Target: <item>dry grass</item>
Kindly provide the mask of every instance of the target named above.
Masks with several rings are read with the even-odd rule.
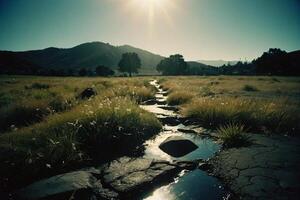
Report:
[[[167,103],[170,105],[179,105],[184,104],[190,101],[193,97],[194,96],[190,93],[186,91],[176,91],[174,92],[173,92],[169,95],[167,99]]]
[[[138,145],[142,145],[143,141],[159,131],[162,126],[154,115],[139,108],[137,103],[154,97],[155,91],[148,83],[149,79],[139,78],[66,78],[22,77],[7,77],[2,80],[5,84],[0,86],[0,91],[5,97],[9,95],[16,101],[9,102],[0,108],[0,112],[6,113],[0,117],[5,120],[0,125],[7,131],[0,136],[0,183],[5,177],[19,184],[81,166],[83,163],[88,164],[90,159],[99,162],[112,159],[116,156],[127,155],[133,153]],[[86,87],[92,87],[97,91],[97,95],[87,100],[81,100],[75,97]],[[9,93],[12,89],[16,93]],[[24,85],[29,85],[25,90]]]
[[[181,110],[182,114],[188,117],[196,118],[202,124],[207,127],[216,128],[221,125],[225,125],[232,122],[242,124],[251,131],[266,132],[266,133],[297,134],[300,129],[298,122],[300,119],[299,115],[300,111],[299,95],[300,93],[300,85],[299,78],[289,77],[258,77],[216,76],[210,77],[172,77],[162,82],[163,87],[170,91],[170,97],[174,94],[184,92],[193,97],[191,101],[183,105]],[[251,89],[245,89],[246,86]]]

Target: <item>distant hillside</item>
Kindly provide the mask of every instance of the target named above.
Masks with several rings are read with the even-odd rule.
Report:
[[[142,66],[139,71],[141,75],[156,75],[160,74],[156,70],[157,65],[164,57],[144,50],[127,45],[119,46],[113,46],[107,43],[99,42],[86,43],[70,48],[59,48],[51,47],[44,49],[18,52],[4,51],[0,51],[0,74],[24,74],[47,75],[77,75],[80,68],[87,68],[87,75],[94,75],[95,68],[100,65],[106,66],[116,71],[120,59],[123,53],[130,52],[134,52],[138,54],[141,60]],[[188,74],[195,75],[215,75],[219,74],[252,75],[256,74],[267,75],[300,75],[300,50],[288,53],[279,49],[274,49],[270,48],[268,52],[264,52],[262,56],[249,63],[244,63],[235,61],[213,60],[200,60],[196,62],[190,61],[188,63],[190,67]],[[222,67],[214,67],[223,65],[227,65]]]
[[[41,50],[37,50],[18,52],[0,51],[0,70],[8,70],[12,68],[22,68],[23,66],[27,68],[60,69],[68,69],[77,70],[80,68],[88,68],[93,69],[99,65],[104,65],[115,69],[117,66],[122,54],[126,52],[134,52],[138,54],[141,60],[142,64],[142,71],[154,71],[156,66],[160,61],[163,57],[144,50],[129,46],[130,45],[118,46],[113,46],[109,44],[100,42],[92,42],[90,43],[86,43],[70,48],[65,49],[52,47]]]
[[[215,75],[219,73],[219,71],[217,67],[212,66],[197,62],[192,61],[188,61],[190,62],[187,62],[190,68],[190,70],[189,68],[190,74],[197,75]]]
[[[198,60],[197,62],[212,66],[218,67],[223,65],[226,64],[224,65],[231,64],[229,65],[234,65],[239,61],[233,61],[217,60]]]

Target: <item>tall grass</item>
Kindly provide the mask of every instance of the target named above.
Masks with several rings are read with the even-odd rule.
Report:
[[[295,105],[290,104],[290,107],[285,101],[279,101],[259,100],[225,97],[227,98],[197,98],[183,107],[182,112],[185,116],[195,118],[203,125],[214,128],[223,125],[234,122],[240,124],[244,124],[247,129],[254,131],[261,131],[286,134],[296,134],[300,129],[299,123],[300,118],[298,113],[300,108]]]
[[[155,89],[149,85],[149,80],[137,78],[128,79],[122,78],[123,79],[93,78],[58,78],[22,77],[15,81],[3,81],[3,87],[0,86],[0,132],[5,132],[33,124],[44,120],[46,116],[54,113],[66,111],[77,105],[85,102],[74,98],[77,96],[87,87],[93,87],[101,98],[112,98],[118,96],[123,97],[127,97],[138,103],[155,97]]]
[[[0,101],[7,105],[0,108],[0,126],[3,133],[0,137],[0,183],[7,182],[11,185],[28,183],[33,180],[48,176],[91,164],[93,162],[99,163],[112,159],[117,156],[128,155],[137,152],[137,147],[143,143],[145,139],[150,137],[161,129],[161,125],[154,115],[139,108],[137,103],[154,97],[156,89],[149,85],[149,80],[142,78],[116,78],[112,79],[104,78],[39,78],[21,77],[16,81],[7,83],[1,79],[0,81],[5,83],[7,87],[0,87]],[[79,100],[75,97],[87,87],[92,87],[97,91],[97,95],[87,100]],[[8,97],[14,101],[7,101]],[[23,85],[27,85],[25,91]]]
[[[188,102],[193,98],[193,94],[190,93],[186,91],[176,91],[174,92],[173,92],[169,95],[167,99],[167,103],[170,105],[178,105],[183,104]]]
[[[97,97],[85,104],[79,105],[68,112],[53,115],[47,118],[47,120],[29,127],[25,128],[0,136],[0,151],[5,153],[0,155],[1,162],[0,167],[1,177],[7,177],[17,179],[29,180],[62,171],[79,165],[88,158],[102,162],[108,159],[130,153],[134,152],[136,147],[142,144],[144,140],[160,130],[161,125],[154,115],[143,110],[128,98],[118,97],[111,99],[105,99]]]

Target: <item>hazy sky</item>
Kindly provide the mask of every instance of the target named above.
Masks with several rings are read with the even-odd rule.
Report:
[[[182,53],[187,60],[210,59],[223,59],[227,60],[240,59],[252,59],[260,55],[270,47],[277,47],[289,51],[300,49],[300,0],[0,0],[0,50],[24,50],[45,48],[50,46],[61,47],[71,47],[85,42],[96,41],[101,41],[116,45],[127,44],[166,56],[175,53]]]

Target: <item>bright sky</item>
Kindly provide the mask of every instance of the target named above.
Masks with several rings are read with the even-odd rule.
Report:
[[[187,60],[211,59],[242,60],[246,59],[250,60],[260,55],[271,47],[277,47],[289,51],[300,49],[300,0],[295,0],[0,0],[0,50],[25,50],[45,48],[51,46],[68,48],[85,42],[96,41],[107,42],[114,45],[120,45],[127,44],[166,56],[176,53],[182,53]]]

